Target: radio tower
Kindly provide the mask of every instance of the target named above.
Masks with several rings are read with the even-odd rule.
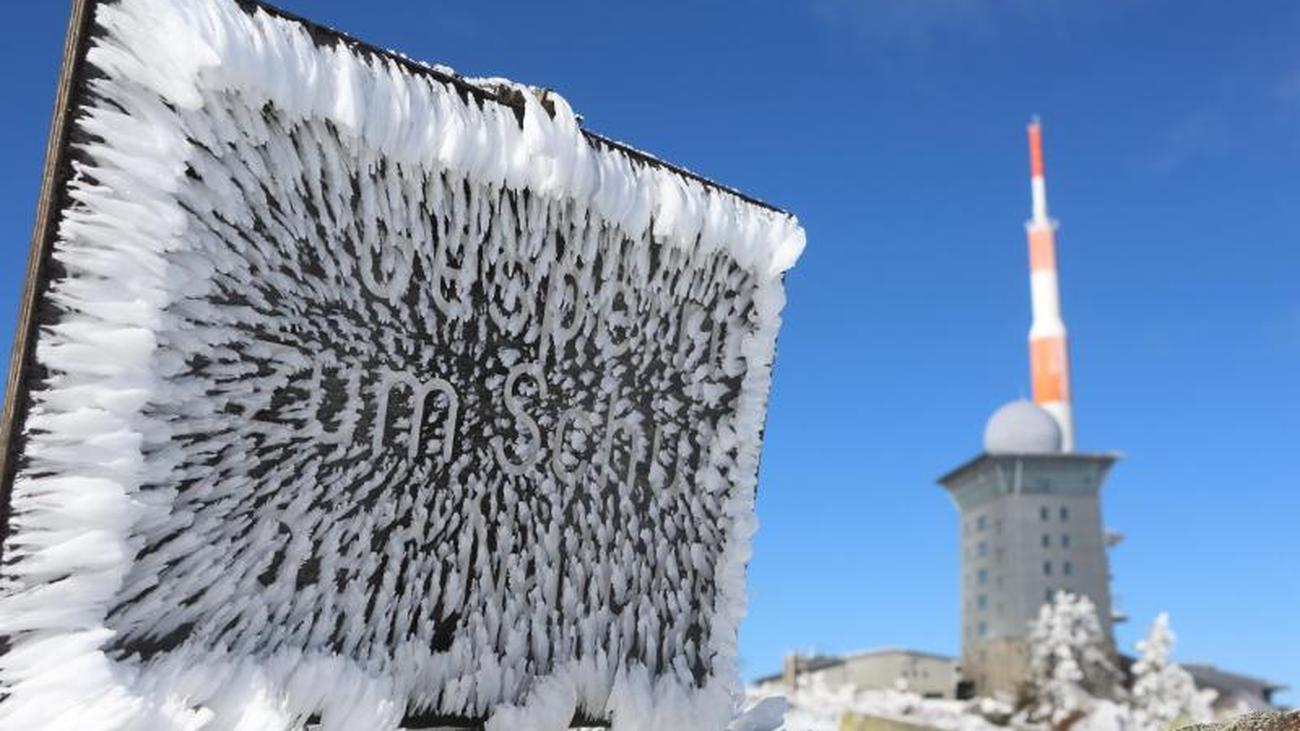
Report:
[[[1032,217],[1026,224],[1028,237],[1031,278],[1032,322],[1029,334],[1033,400],[1054,417],[1061,430],[1063,452],[1074,452],[1075,436],[1071,398],[1067,334],[1061,315],[1059,284],[1056,259],[1055,232],[1057,225],[1048,215],[1042,145],[1042,127],[1036,116],[1028,126],[1032,203]]]
[[[1034,214],[1026,226],[1029,240],[1033,320],[1029,335],[1034,402],[1019,399],[999,407],[985,424],[984,451],[938,479],[960,509],[962,578],[962,678],[979,695],[1016,694],[1027,677],[1030,655],[1029,628],[1043,604],[1062,591],[1091,598],[1112,652],[1111,624],[1122,617],[1112,607],[1107,547],[1113,544],[1103,526],[1099,491],[1119,454],[1074,452],[1066,331],[1061,318],[1055,250],[1055,223],[1049,218],[1045,190],[1041,127],[1036,118],[1028,127]]]

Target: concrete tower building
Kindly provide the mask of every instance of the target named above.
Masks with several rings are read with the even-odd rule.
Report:
[[[1102,522],[1099,491],[1117,454],[1075,452],[1067,351],[1060,305],[1055,250],[1055,223],[1048,219],[1039,122],[1029,125],[1033,215],[1028,225],[1033,319],[1030,334],[1031,369],[1035,401],[1014,401],[996,410],[985,427],[983,452],[938,480],[950,493],[961,514],[962,586],[962,678],[972,683],[976,693],[1015,692],[1025,677],[1029,628],[1040,607],[1060,590],[1089,596],[1096,605],[1107,637],[1111,637],[1112,612],[1106,538]]]

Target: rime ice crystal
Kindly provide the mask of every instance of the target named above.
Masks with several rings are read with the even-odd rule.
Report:
[[[409,716],[488,718],[489,729],[561,729],[576,714],[612,718],[616,729],[723,729],[737,697],[734,660],[762,424],[783,294],[780,276],[800,254],[804,234],[793,219],[585,138],[564,100],[522,89],[523,117],[380,55],[316,42],[300,24],[225,1],[125,0],[100,6],[88,61],[97,70],[77,123],[84,134],[53,254],[62,270],[47,292],[59,315],[36,344],[47,378],[32,387],[23,463],[14,483],[0,607],[0,629],[14,644],[0,660],[3,728],[297,728],[315,718],[327,728],[390,729]]]

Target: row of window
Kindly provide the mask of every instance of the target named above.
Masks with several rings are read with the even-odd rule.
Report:
[[[1063,548],[1069,548],[1071,545],[1071,536],[1067,533],[1060,534],[1059,545]],[[1051,548],[1051,535],[1045,532],[1041,537],[1041,544],[1043,548]]]
[[[1072,563],[1069,561],[1064,561],[1061,565],[1061,571],[1062,575],[1068,576],[1072,575]],[[1053,561],[1043,561],[1043,574],[1049,576],[1053,573]]]
[[[986,620],[982,620],[977,623],[977,633],[980,638],[986,637],[988,633],[988,624]],[[1068,589],[1055,589],[1049,588],[1045,590],[1044,602],[1052,602],[1057,591],[1068,591]],[[984,609],[986,605],[985,597],[981,596],[980,608]]]
[[[1063,522],[1068,521],[1069,517],[1068,506],[1060,506],[1058,511],[1059,519]],[[1050,510],[1048,506],[1045,505],[1040,507],[1040,519],[1047,522],[1050,518]]]
[[[988,570],[982,568],[977,571],[976,578],[978,586],[986,586],[988,582]],[[1066,561],[1061,564],[1060,572],[1062,576],[1073,576],[1073,567],[1071,562]],[[1049,561],[1043,563],[1043,575],[1048,576],[1053,575],[1053,564]]]
[[[988,528],[988,520],[986,514],[979,514],[975,520],[975,531],[982,532]],[[1068,506],[1058,506],[1057,514],[1061,522],[1065,522],[1069,520],[1069,511]],[[1043,521],[1049,521],[1051,517],[1051,510],[1049,506],[1044,505],[1040,507],[1040,519]]]
[[[987,611],[989,603],[987,594],[980,593],[976,598],[976,605],[978,610],[983,611]],[[1045,589],[1045,601],[1051,602],[1057,591],[1069,591],[1069,588],[1049,588]],[[999,606],[999,613],[1003,610]]]
[[[1067,587],[1052,588],[1050,587],[1045,589],[1044,598],[1044,602],[1052,602],[1057,592],[1062,591],[1072,591]],[[976,624],[977,633],[980,638],[986,637],[988,633],[988,625],[986,621],[982,620]],[[988,606],[988,599],[986,594],[980,594],[977,598],[977,606],[979,610],[986,610]]]
[[[988,555],[988,545],[986,541],[979,541],[976,546],[978,555],[983,558]],[[1060,534],[1059,543],[1060,547],[1067,549],[1071,547],[1071,536],[1067,533]],[[1050,548],[1052,544],[1051,535],[1044,532],[1041,537],[1041,546],[1044,548]]]

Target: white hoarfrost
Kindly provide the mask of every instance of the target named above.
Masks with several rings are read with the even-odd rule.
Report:
[[[1057,592],[1052,601],[1041,606],[1038,618],[1032,625],[1029,640],[1029,662],[1027,678],[1031,704],[1027,710],[1027,718],[1056,724],[1089,713],[1097,700],[1118,700],[1124,695],[1121,675],[1113,661],[1093,603],[1088,597],[1067,592]]]
[[[46,301],[56,315],[41,333],[0,581],[0,630],[10,647],[0,658],[0,729],[380,729],[473,716],[495,731],[556,731],[578,715],[610,719],[617,731],[717,731],[729,726],[740,699],[735,660],[762,428],[783,294],[781,278],[804,246],[796,220],[584,137],[564,99],[520,87],[523,115],[385,57],[314,39],[300,24],[225,0],[123,0],[98,6],[88,80]],[[771,703],[737,719],[734,728],[753,731],[780,714]]]
[[[1033,626],[1029,687],[1019,711],[1004,699],[978,698],[964,701],[923,697],[910,691],[902,681],[895,689],[855,689],[847,685],[830,688],[816,675],[801,677],[788,698],[772,697],[773,684],[748,689],[752,706],[784,709],[784,716],[764,715],[761,722],[739,727],[748,731],[838,731],[846,725],[846,718],[882,718],[942,731],[993,731],[1000,728],[1016,731],[1161,731],[1215,720],[1213,690],[1197,689],[1191,675],[1169,659],[1175,642],[1166,614],[1159,614],[1146,638],[1136,644],[1140,656],[1132,668],[1131,688],[1126,692],[1106,654],[1090,601],[1062,591],[1042,612]]]
[[[817,672],[800,676],[786,698],[771,695],[778,687],[772,680],[748,689],[752,708],[767,706],[784,710],[784,716],[762,715],[762,722],[740,727],[748,731],[836,731],[849,726],[852,719],[886,719],[940,731],[1065,731],[1161,731],[1214,720],[1215,691],[1197,689],[1191,675],[1170,660],[1175,638],[1163,613],[1156,618],[1146,639],[1136,644],[1140,657],[1132,666],[1131,688],[1124,688],[1124,679],[1112,661],[1092,603],[1087,597],[1059,591],[1030,625],[1029,670],[1024,692],[1013,707],[1010,697],[959,699],[927,698],[910,691],[904,679],[889,689],[864,689],[840,682],[831,688]]]
[[[1133,667],[1132,701],[1136,717],[1143,726],[1157,729],[1168,728],[1178,721],[1184,724],[1201,723],[1213,720],[1212,704],[1217,694],[1212,690],[1198,690],[1190,673],[1172,661],[1171,656],[1176,637],[1169,626],[1168,615],[1161,612],[1153,623],[1146,638],[1136,644],[1140,657]]]
[[[990,721],[987,717],[1010,714],[1010,710],[991,700],[962,701],[928,698],[909,690],[904,683],[895,688],[856,690],[846,686],[830,688],[815,678],[801,680],[797,689],[786,698],[762,698],[761,691],[751,690],[751,702],[788,705],[784,718],[769,718],[769,725],[750,727],[755,731],[840,731],[846,717],[869,717],[889,719],[941,731],[993,731],[1006,726]]]

